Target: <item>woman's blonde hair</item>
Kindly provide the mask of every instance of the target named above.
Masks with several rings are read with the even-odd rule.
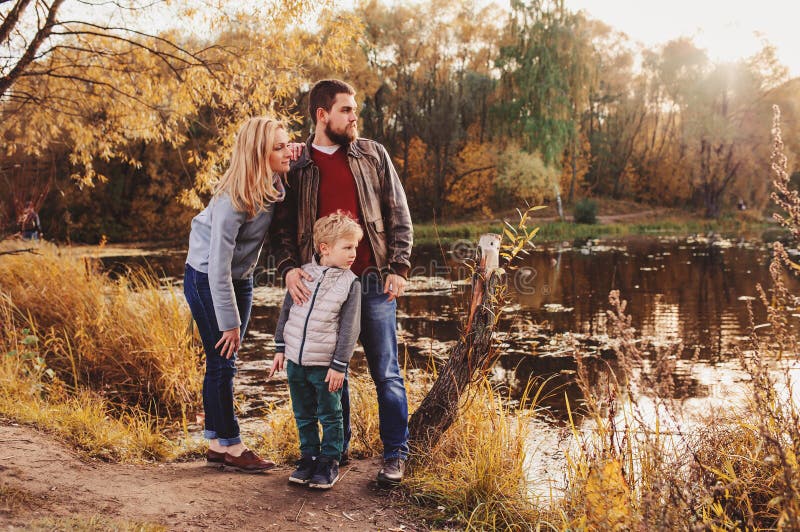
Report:
[[[341,210],[328,215],[317,220],[313,227],[313,241],[314,249],[318,254],[320,251],[320,243],[326,243],[332,247],[339,238],[351,236],[360,241],[363,237],[363,230],[357,221],[356,221],[347,213]]]
[[[281,200],[285,194],[283,184],[274,174],[269,161],[273,148],[277,130],[286,128],[282,122],[268,117],[254,117],[247,120],[238,131],[233,148],[229,167],[215,188],[214,193],[226,192],[230,197],[232,204],[236,210],[246,212],[251,218],[263,209],[266,204]]]

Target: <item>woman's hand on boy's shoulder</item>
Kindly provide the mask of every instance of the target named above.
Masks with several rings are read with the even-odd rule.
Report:
[[[286,275],[285,282],[288,291],[295,305],[301,305],[308,301],[311,293],[307,286],[303,282],[303,278],[309,281],[314,280],[312,276],[301,268],[297,267],[290,270]]]

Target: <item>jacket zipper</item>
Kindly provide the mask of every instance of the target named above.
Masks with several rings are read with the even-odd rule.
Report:
[[[302,338],[300,348],[299,350],[298,365],[302,365],[302,358],[304,346],[306,339],[307,329],[310,317],[313,310],[314,305],[317,294],[320,288],[325,276],[327,269],[322,271],[322,275],[315,289],[311,300],[309,309],[305,320]]]

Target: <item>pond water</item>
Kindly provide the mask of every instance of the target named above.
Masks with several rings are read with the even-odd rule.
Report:
[[[770,247],[760,241],[699,237],[641,237],[616,240],[569,242],[539,245],[508,276],[508,301],[497,327],[497,348],[502,352],[492,370],[492,381],[507,389],[511,398],[519,398],[530,381],[542,388],[537,405],[542,415],[534,417],[528,448],[528,477],[531,493],[545,497],[564,488],[565,451],[576,445],[568,424],[568,400],[574,420],[583,431],[592,431],[592,420],[580,416],[575,354],[585,361],[591,384],[600,388],[616,362],[608,331],[609,291],[620,290],[644,355],[644,365],[636,371],[661,381],[655,354],[659,349],[670,349],[673,405],[680,417],[659,415],[684,432],[704,422],[713,411],[741,406],[747,399],[747,374],[742,370],[737,348],[745,349],[750,327],[750,305],[756,326],[766,317],[758,296],[757,284],[769,288]],[[407,294],[398,302],[398,332],[401,362],[412,377],[444,359],[459,337],[469,293],[469,259],[475,255],[471,242],[463,241],[443,246],[416,246]],[[243,431],[258,432],[269,404],[289,400],[283,379],[265,380],[272,356],[272,338],[284,292],[275,282],[269,259],[257,273],[252,318],[240,357],[236,387]],[[101,258],[108,271],[120,273],[131,267],[145,266],[166,281],[180,282],[186,249],[122,250],[120,255]],[[637,394],[638,413],[649,426],[659,407],[649,397]],[[785,360],[772,366],[782,379],[800,377],[800,363]],[[353,359],[352,372],[367,372],[360,346]],[[789,289],[797,295],[800,284],[795,277],[786,279]],[[800,324],[800,308],[792,316]],[[789,250],[797,261],[797,250]]]
[[[508,277],[509,300],[498,327],[498,343],[502,354],[493,370],[493,379],[518,397],[530,379],[548,380],[540,406],[547,408],[555,426],[566,419],[565,397],[577,401],[578,389],[574,382],[574,352],[597,353],[589,367],[596,377],[614,364],[607,331],[608,293],[615,288],[628,303],[628,310],[647,357],[658,347],[675,346],[675,397],[685,405],[700,410],[741,400],[741,383],[746,380],[734,351],[749,334],[748,302],[752,302],[756,324],[764,320],[764,312],[757,298],[757,284],[769,287],[770,247],[760,242],[700,237],[638,237],[623,240],[572,242],[538,245]],[[401,363],[411,370],[424,371],[433,360],[442,360],[459,336],[469,285],[469,269],[464,259],[473,256],[472,244],[465,241],[440,246],[415,247],[409,290],[397,305]],[[242,418],[258,416],[268,402],[286,400],[285,385],[266,382],[265,372],[271,358],[271,342],[284,290],[275,285],[268,261],[256,277],[253,315],[241,357],[237,389],[242,395]],[[103,266],[112,271],[123,271],[126,267],[146,265],[164,279],[179,280],[182,274],[185,249],[159,250],[134,256],[103,257]],[[353,362],[353,371],[366,371],[360,347]],[[789,278],[789,288],[797,294],[800,283]]]

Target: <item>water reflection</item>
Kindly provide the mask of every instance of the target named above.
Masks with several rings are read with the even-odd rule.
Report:
[[[517,398],[531,379],[545,383],[541,403],[557,419],[564,420],[567,400],[576,404],[580,395],[574,380],[574,350],[593,356],[586,360],[593,381],[601,383],[614,368],[614,356],[607,330],[608,292],[619,290],[642,340],[646,358],[652,358],[656,349],[682,341],[673,375],[676,399],[717,399],[730,392],[726,383],[738,383],[744,377],[733,359],[734,347],[746,336],[748,327],[747,303],[757,297],[756,283],[769,286],[769,250],[762,244],[709,239],[637,238],[602,243],[595,241],[544,245],[529,255],[518,271],[509,275],[510,304],[499,321],[498,348],[503,352],[493,376]],[[398,301],[398,323],[402,362],[409,368],[425,368],[435,359],[443,359],[459,336],[467,297],[469,269],[459,258],[464,256],[462,242],[456,256],[438,247],[415,248],[413,273],[407,296]],[[259,274],[249,338],[242,352],[241,387],[246,396],[245,412],[258,410],[271,401],[286,400],[282,387],[265,385],[266,359],[272,358],[271,341],[284,291],[270,283],[275,277],[267,262]],[[183,270],[184,250],[161,250],[145,256],[103,257],[103,266],[114,274],[133,266],[147,266],[164,278],[179,279]],[[364,370],[363,355],[355,354],[353,371]],[[765,318],[759,303],[754,305],[756,323]],[[798,281],[789,279],[789,288],[797,293]]]

